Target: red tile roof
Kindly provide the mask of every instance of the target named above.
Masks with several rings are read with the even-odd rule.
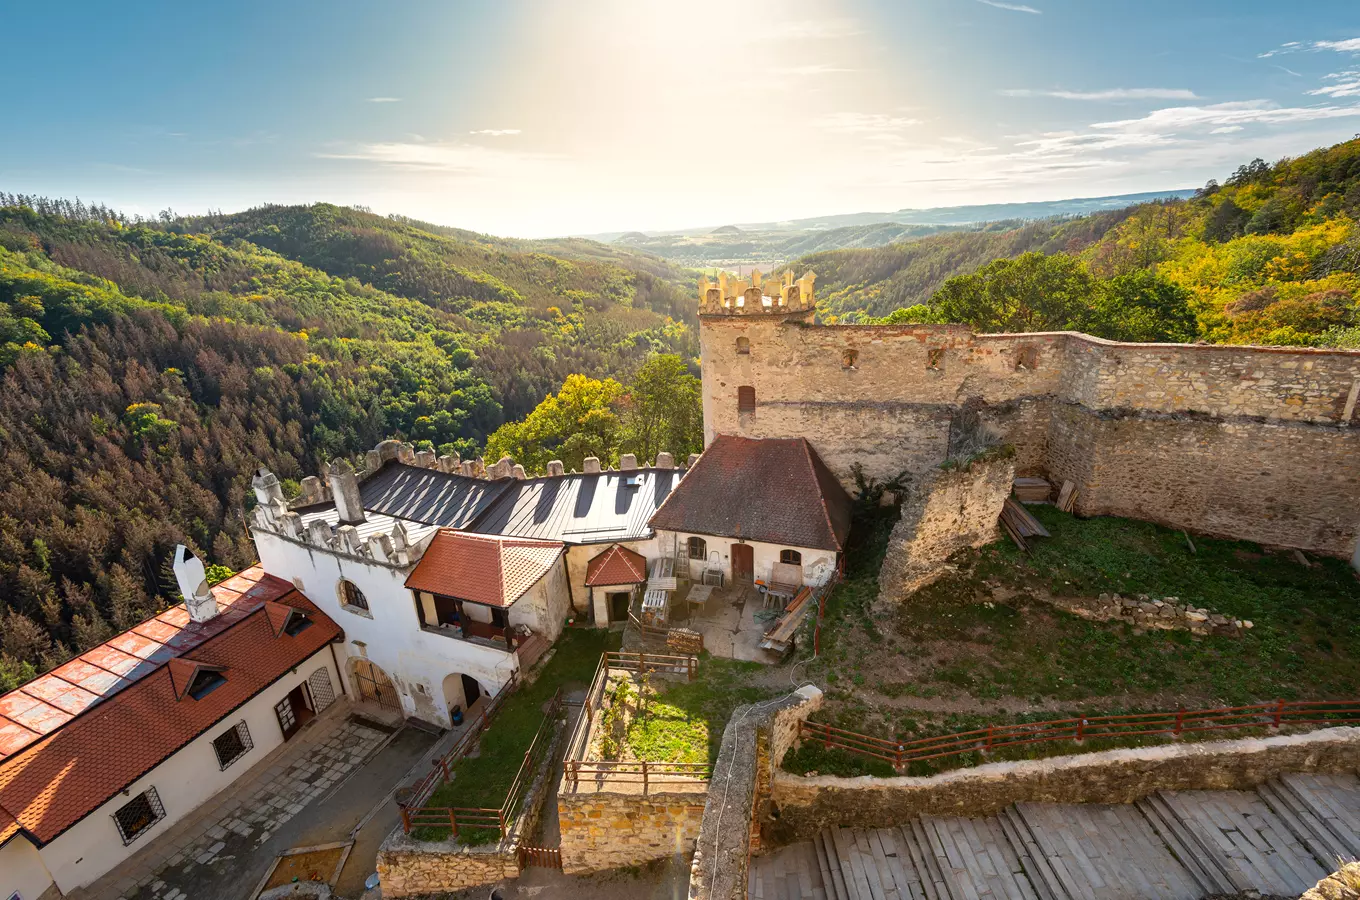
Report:
[[[718,435],[650,520],[653,529],[741,538],[786,546],[838,551],[844,548],[852,517],[850,497],[806,439],[755,439]]]
[[[256,570],[252,579],[230,579],[248,590],[238,596],[232,621],[218,622],[226,613],[198,628],[212,633],[192,632],[186,657],[167,659],[137,673],[137,679],[78,715],[66,719],[0,762],[0,845],[22,828],[41,845],[51,841],[192,740],[225,719],[255,695],[343,634],[339,627],[300,593]],[[277,636],[258,596],[240,601],[260,584],[272,595],[280,583],[285,590],[276,602],[302,610],[316,624],[294,636]],[[171,670],[203,665],[221,669],[227,682],[201,699],[177,699],[176,681],[185,673]],[[10,722],[41,705],[24,687],[0,699],[9,709]]]
[[[173,606],[45,674],[0,697],[0,762],[69,722],[72,718],[158,669],[162,664],[220,633],[260,607],[267,600],[277,599],[293,589],[291,585],[255,566],[221,582],[212,589],[220,610],[217,617],[201,625],[191,622],[183,604]]]
[[[590,560],[587,567],[585,585],[617,585],[643,583],[647,581],[646,560],[642,555],[619,544],[615,544]]]
[[[405,582],[406,588],[433,593],[491,606],[508,607],[546,575],[563,551],[562,542],[476,535],[443,528],[434,537],[417,565]]]

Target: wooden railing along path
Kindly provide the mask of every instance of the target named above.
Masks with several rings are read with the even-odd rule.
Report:
[[[696,657],[641,653],[608,652],[602,655],[583,703],[583,711],[569,740],[564,764],[566,777],[575,788],[581,780],[603,782],[641,784],[645,794],[655,785],[703,782],[711,778],[712,766],[708,763],[681,763],[640,761],[586,760],[590,739],[596,715],[602,704],[607,687],[610,668],[637,673],[654,673],[683,675],[690,681],[694,680],[698,662]]]
[[[900,771],[912,762],[976,752],[984,754],[1009,747],[1064,741],[1081,741],[1155,735],[1178,737],[1184,734],[1291,725],[1360,724],[1360,700],[1327,701],[1279,701],[1224,708],[1073,718],[1041,722],[1001,725],[910,741],[892,740],[861,734],[814,721],[804,721],[799,728],[801,739],[886,761]]]
[[[560,687],[555,693],[500,807],[488,808],[432,806],[426,805],[437,788],[451,780],[450,766],[470,751],[494,714],[517,683],[513,681],[505,686],[485,709],[473,727],[468,729],[449,752],[434,762],[432,772],[415,785],[404,803],[399,803],[404,832],[409,833],[413,827],[449,827],[456,838],[461,829],[496,829],[504,837],[552,742],[552,736],[564,706]]]

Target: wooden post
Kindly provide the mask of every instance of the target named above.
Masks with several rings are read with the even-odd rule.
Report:
[[[831,745],[831,727],[828,723],[824,725],[825,731],[824,749],[829,750]]]
[[[399,808],[403,826],[403,832],[409,834],[411,826],[408,811],[405,806],[400,806]]]
[[[904,750],[903,746],[899,743],[896,750],[894,768],[897,770],[901,770],[903,766],[902,757]]]
[[[1183,706],[1179,706],[1177,712],[1174,732],[1174,736],[1178,737],[1181,736],[1183,728],[1184,712]]]
[[[1079,743],[1084,741],[1084,729],[1086,724],[1086,720],[1084,717],[1079,719],[1076,734],[1076,741]]]
[[[993,725],[989,724],[987,727],[987,731],[986,742],[984,752],[988,754],[991,750],[993,737]]]
[[[449,813],[452,835],[456,838],[458,835],[458,829],[455,810],[450,807]]]
[[[444,784],[450,782],[450,776],[446,758],[440,758],[437,764],[441,770]]]
[[[1273,728],[1277,729],[1281,727],[1282,714],[1284,709],[1285,703],[1284,699],[1278,699],[1276,705],[1274,716]]]
[[[648,764],[646,760],[642,760],[642,768],[644,791],[644,796],[646,796],[648,792]]]
[[[506,829],[504,809],[502,809],[498,814],[500,833],[503,839],[507,833]]]

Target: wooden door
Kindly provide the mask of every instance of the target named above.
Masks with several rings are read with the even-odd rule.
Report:
[[[732,567],[733,583],[738,584],[751,583],[754,579],[753,546],[746,544],[732,544],[730,554]]]

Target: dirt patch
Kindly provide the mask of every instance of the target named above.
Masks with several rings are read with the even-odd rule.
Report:
[[[292,851],[280,856],[262,888],[262,892],[296,882],[315,882],[333,885],[341,867],[351,848],[351,842],[312,849]]]

